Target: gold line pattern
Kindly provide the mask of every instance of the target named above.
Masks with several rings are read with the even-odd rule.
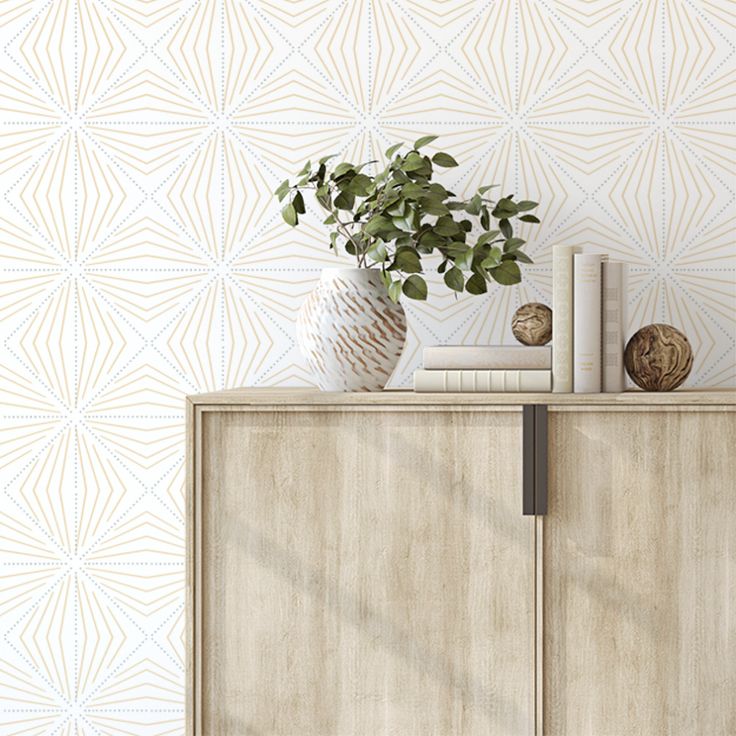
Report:
[[[696,353],[689,385],[736,386],[736,11],[731,0],[17,0],[0,2],[0,416],[0,634],[0,730],[11,735],[184,734],[184,394],[244,385],[309,386],[315,381],[294,341],[297,310],[318,283],[322,267],[351,265],[328,249],[321,214],[311,202],[297,231],[283,224],[272,191],[305,163],[331,153],[352,161],[383,158],[387,145],[435,132],[442,136],[428,151],[451,150],[460,165],[439,175],[448,188],[463,196],[485,183],[538,201],[542,224],[519,227],[533,261],[518,288],[491,287],[486,297],[454,296],[432,270],[428,302],[407,304],[407,341],[393,384],[407,385],[426,343],[512,342],[509,317],[522,302],[551,300],[551,248],[561,243],[601,249],[629,262],[629,333],[648,322],[668,322],[685,331]]]

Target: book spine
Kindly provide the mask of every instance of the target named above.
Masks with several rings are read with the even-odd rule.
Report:
[[[574,246],[561,245],[553,247],[553,338],[552,342],[553,374],[553,391],[569,393],[573,391],[573,257],[580,249]]]
[[[550,370],[433,370],[419,369],[414,372],[414,392],[547,392],[551,390],[552,374]]]
[[[625,387],[624,362],[623,358],[626,322],[626,295],[627,267],[625,263],[609,262],[602,262],[602,343],[603,347],[602,366],[602,387],[604,392],[622,392]]]
[[[602,256],[598,254],[574,254],[573,307],[573,389],[574,393],[599,393],[601,389],[601,270]]]
[[[505,346],[428,346],[423,349],[423,368],[433,370],[500,370],[534,369],[551,370],[551,349],[546,346],[531,346],[527,347]]]

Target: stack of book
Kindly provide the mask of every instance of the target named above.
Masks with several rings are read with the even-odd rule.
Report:
[[[607,255],[600,253],[584,253],[576,246],[556,246],[553,251],[553,391],[583,393],[619,392],[624,390],[625,380],[623,355],[625,345],[627,264],[609,260]]]
[[[553,311],[552,346],[436,346],[423,348],[423,367],[414,373],[414,390],[418,392],[561,392],[594,393],[623,391],[625,387],[624,360],[626,317],[625,313],[627,264],[610,260],[602,253],[584,253],[577,246],[556,246],[553,250]]]
[[[423,368],[414,372],[414,391],[419,392],[544,392],[552,390],[552,352],[550,346],[439,346],[425,347],[423,353]]]

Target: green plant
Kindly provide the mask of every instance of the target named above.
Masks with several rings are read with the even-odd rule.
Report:
[[[420,275],[423,271],[422,257],[435,253],[441,258],[437,271],[443,274],[445,284],[455,292],[484,293],[491,278],[502,285],[517,284],[521,279],[520,263],[528,264],[533,262],[521,249],[526,241],[514,236],[511,221],[515,218],[528,223],[539,223],[538,218],[528,212],[538,205],[530,200],[515,201],[512,194],[494,201],[485,196],[494,185],[480,187],[470,199],[461,200],[439,183],[432,181],[435,167],[448,168],[458,166],[454,158],[445,152],[426,155],[419,150],[436,140],[437,136],[426,136],[417,140],[410,151],[400,153],[403,144],[392,145],[385,153],[389,164],[374,176],[363,171],[377,161],[371,161],[356,165],[344,162],[328,168],[333,156],[324,157],[315,165],[308,161],[292,185],[287,179],[274,191],[280,202],[289,199],[281,211],[285,222],[292,226],[298,225],[300,215],[306,213],[303,191],[313,190],[317,202],[328,215],[323,224],[331,226],[330,248],[337,250],[340,245],[357,260],[357,266],[380,268],[390,297],[397,302],[401,293],[412,299],[427,299],[427,284]],[[473,237],[474,221],[481,231]],[[498,221],[491,229],[491,219]]]

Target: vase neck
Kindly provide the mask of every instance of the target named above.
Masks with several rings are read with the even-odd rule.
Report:
[[[381,274],[378,269],[360,268],[323,268],[321,275],[321,282],[330,282],[336,280],[346,281],[357,284],[374,285],[381,284]]]

